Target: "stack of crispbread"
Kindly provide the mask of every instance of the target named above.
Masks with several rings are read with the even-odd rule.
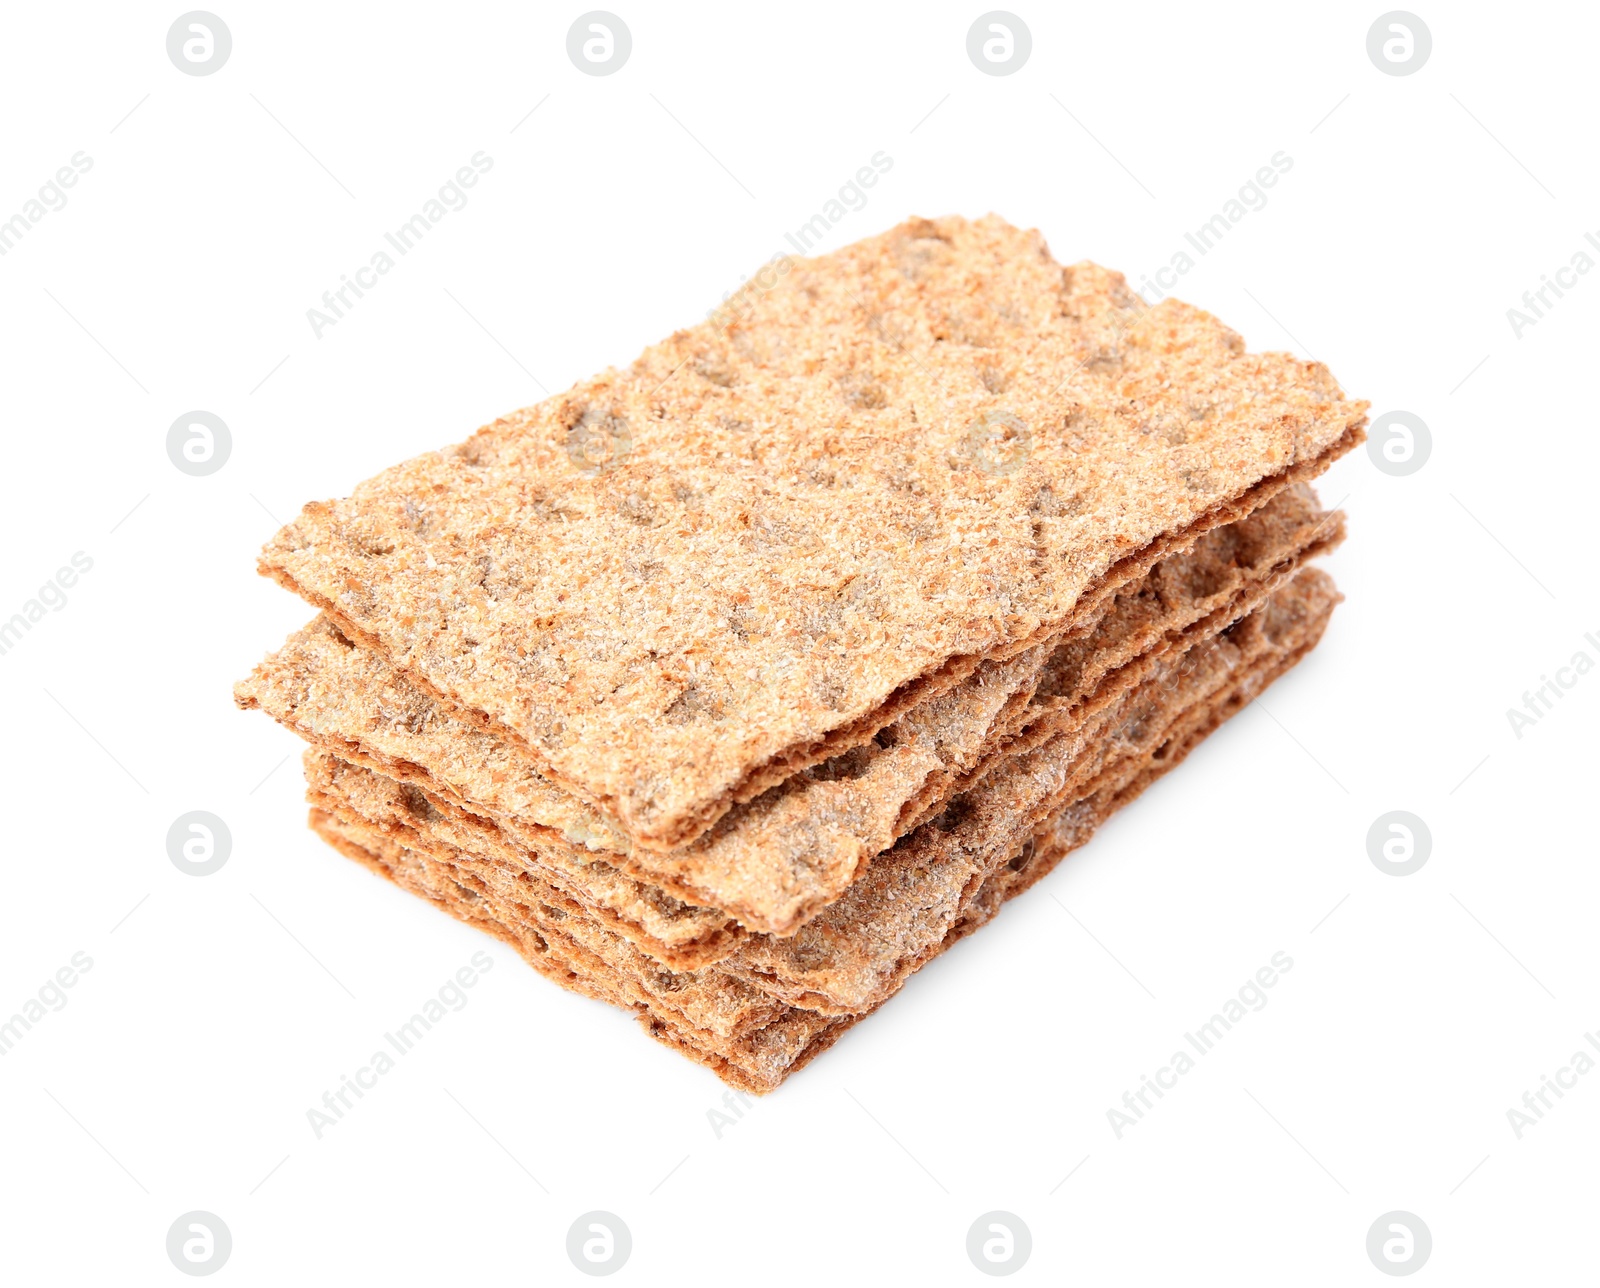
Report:
[[[1054,263],[1041,238],[993,218],[917,220],[820,259],[788,262],[774,287],[564,393],[370,479],[346,500],[310,505],[265,548],[260,568],[320,610],[235,691],[305,739],[312,827],[347,855],[505,940],[551,979],[634,1011],[650,1032],[746,1091],[769,1091],[896,991],[914,971],[995,913],[1318,642],[1338,593],[1307,561],[1343,539],[1342,514],[1323,511],[1307,482],[1362,439],[1365,404],[1346,400],[1324,367],[1278,354],[1252,355],[1216,318],[1173,300],[1148,308],[1113,272]]]

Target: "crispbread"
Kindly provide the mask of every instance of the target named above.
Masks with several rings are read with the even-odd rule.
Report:
[[[954,802],[939,820],[907,838],[876,862],[839,902],[793,938],[751,937],[718,967],[796,1005],[838,1013],[861,1010],[881,988],[881,973],[915,945],[925,909],[943,906],[997,855],[1010,853],[1050,813],[1066,802],[1105,789],[1104,775],[1155,752],[1176,722],[1203,706],[1257,663],[1311,642],[1335,596],[1322,574],[1308,573],[1266,608],[1241,622],[1222,639],[1204,639],[1152,669],[1139,687],[1102,706],[1091,721],[1032,746]],[[443,826],[432,811],[414,812],[397,783],[315,751],[306,756],[312,806],[360,825],[372,825],[405,844],[473,874],[483,894],[558,902],[538,884],[520,866],[462,849],[459,832]],[[562,918],[582,906],[569,904]],[[679,978],[706,979],[704,972]]]
[[[914,707],[870,744],[809,772],[726,817],[710,835],[670,856],[613,850],[627,838],[606,819],[547,782],[519,746],[477,729],[455,709],[422,693],[379,655],[345,640],[325,621],[299,633],[235,690],[241,705],[258,705],[317,746],[425,790],[433,806],[461,828],[496,833],[478,841],[450,838],[469,849],[521,848],[524,865],[551,869],[545,875],[663,961],[678,968],[702,964],[733,948],[724,910],[758,931],[790,933],[842,892],[866,860],[940,808],[950,793],[974,783],[1011,737],[1051,709],[1070,712],[1114,670],[1219,629],[1260,602],[1276,581],[1342,538],[1342,515],[1322,513],[1309,486],[1289,488],[1246,518],[1208,534],[1114,599],[1094,632],[1044,655],[1035,650],[981,666],[959,686]],[[1047,703],[1032,702],[1042,674]]]
[[[379,647],[419,685],[524,746],[555,786],[596,806],[642,847],[668,851],[704,833],[737,803],[869,738],[925,696],[956,685],[977,667],[1093,624],[1104,597],[1209,528],[1233,520],[1287,483],[1310,477],[1360,440],[1366,405],[1345,400],[1324,367],[1277,354],[1247,355],[1238,337],[1204,312],[1170,300],[1145,309],[1118,276],[1088,264],[1062,269],[1037,237],[993,218],[914,222],[794,269],[733,324],[702,323],[650,349],[626,372],[610,371],[484,429],[463,445],[388,469],[343,501],[311,505],[263,551],[262,569],[328,612],[350,638]]]
[[[1127,743],[1072,802],[1057,801],[1037,819],[1021,846],[997,845],[993,803],[978,806],[930,839],[963,879],[928,882],[927,855],[910,854],[929,830],[923,829],[896,848],[915,870],[888,874],[887,892],[911,893],[925,902],[908,916],[895,908],[893,926],[882,915],[896,901],[878,892],[872,926],[859,926],[838,940],[849,944],[874,943],[890,967],[857,1010],[824,1015],[795,1005],[768,1012],[744,998],[746,1022],[729,1026],[714,997],[729,987],[717,969],[676,976],[629,964],[626,944],[618,956],[572,917],[501,896],[481,884],[482,862],[461,855],[453,862],[411,850],[374,825],[313,809],[313,826],[341,850],[517,947],[541,971],[578,991],[634,1009],[651,1034],[707,1065],[732,1084],[756,1092],[769,1091],[896,991],[910,973],[994,915],[1001,903],[1037,880],[1110,814],[1179,762],[1207,734],[1314,646],[1338,597],[1325,575],[1306,571],[1262,609],[1238,624],[1192,667],[1177,670],[1152,688],[1154,704],[1132,712],[1116,734]],[[843,909],[841,903],[810,928],[813,932]],[[772,1016],[763,1023],[748,1022],[758,1012]],[[998,830],[1014,834],[1015,818]],[[713,1020],[708,1029],[690,1017]]]
[[[1094,693],[1070,706],[1049,698],[1036,721],[987,763],[987,769],[952,802],[936,825],[880,856],[850,890],[792,942],[767,936],[728,938],[713,950],[668,953],[605,906],[595,907],[531,853],[510,842],[500,829],[435,797],[319,750],[308,750],[305,760],[312,807],[358,825],[373,825],[405,846],[459,866],[465,864],[486,887],[513,895],[518,887],[537,893],[515,896],[586,913],[608,931],[677,972],[714,964],[787,1001],[835,1013],[861,1009],[876,984],[870,971],[882,969],[880,947],[902,935],[888,922],[961,886],[971,877],[961,852],[936,862],[930,857],[953,816],[984,820],[975,833],[968,823],[963,854],[980,842],[988,854],[1018,843],[1035,818],[1116,761],[1153,747],[1174,715],[1201,703],[1239,667],[1277,644],[1261,636],[1267,616],[1256,614],[1239,625],[1244,642],[1215,643],[1220,625],[1103,680]],[[1320,582],[1308,573],[1300,598]],[[884,922],[865,910],[876,909],[889,918]]]

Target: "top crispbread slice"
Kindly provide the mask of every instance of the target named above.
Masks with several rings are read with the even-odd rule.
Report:
[[[370,479],[345,500],[310,505],[263,550],[262,569],[328,612],[341,628],[534,755],[552,782],[599,807],[643,846],[665,850],[702,834],[735,803],[874,732],[923,692],[964,678],[978,658],[1007,656],[1060,630],[1096,584],[1137,557],[1233,517],[1229,508],[1266,480],[1307,477],[1359,440],[1366,405],[1346,400],[1324,366],[1279,354],[1247,355],[1238,336],[1209,315],[1170,299],[1147,309],[1117,275],[1086,263],[1063,269],[1038,237],[993,218],[916,220],[820,259],[796,262],[740,316],[703,322],[649,349],[625,372],[611,370],[485,428],[462,445],[411,460]]]

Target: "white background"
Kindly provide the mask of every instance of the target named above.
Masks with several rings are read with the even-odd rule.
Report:
[[[1033,56],[1016,75],[980,75],[964,46],[982,4],[622,5],[634,52],[615,76],[580,75],[564,47],[581,6],[214,4],[234,38],[228,65],[205,78],[179,74],[164,47],[179,5],[11,6],[0,42],[0,220],[82,149],[94,167],[0,262],[0,410],[7,441],[0,616],[10,616],[77,550],[95,566],[0,664],[9,819],[0,943],[0,1018],[82,950],[94,967],[0,1062],[0,1273],[13,1284],[180,1283],[163,1241],[180,1212],[216,1212],[235,1242],[217,1283],[583,1282],[563,1250],[574,1217],[604,1208],[632,1229],[631,1282],[984,1282],[963,1250],[974,1217],[1001,1208],[1028,1223],[1034,1252],[1016,1282],[1376,1284],[1365,1232],[1392,1208],[1420,1215],[1435,1243],[1419,1282],[1492,1285],[1592,1278],[1600,1069],[1517,1139],[1505,1113],[1597,1033],[1594,673],[1518,740],[1504,713],[1600,631],[1593,544],[1595,273],[1518,340],[1504,314],[1600,230],[1594,151],[1596,11],[1583,5],[1426,6],[1434,52],[1416,75],[1380,75],[1364,47],[1380,5],[1027,5]],[[987,930],[931,965],[880,1013],[718,1137],[707,1120],[724,1087],[607,1008],[562,992],[495,944],[336,856],[305,829],[296,739],[231,705],[230,686],[310,612],[253,572],[256,548],[301,506],[556,390],[701,317],[881,149],[894,168],[832,233],[831,248],[917,215],[996,213],[1043,231],[1058,260],[1096,259],[1140,282],[1280,149],[1294,169],[1177,288],[1261,347],[1315,355],[1357,396],[1425,418],[1435,447],[1416,475],[1388,478],[1360,451],[1330,471],[1321,493],[1350,512],[1350,540],[1328,563],[1347,597],[1318,651]],[[305,1113],[479,948],[497,965],[425,1043],[319,1141]],[[1296,963],[1269,998],[1120,1141],[1106,1113],[1277,950]],[[459,209],[320,340],[305,314],[480,149],[495,165]],[[170,822],[192,808],[224,817],[235,841],[228,865],[202,880],[175,871],[163,843]],[[223,417],[234,449],[220,473],[187,478],[165,456],[168,425],[193,408]],[[1365,852],[1368,825],[1392,808],[1426,819],[1434,852],[1415,876],[1380,874]]]

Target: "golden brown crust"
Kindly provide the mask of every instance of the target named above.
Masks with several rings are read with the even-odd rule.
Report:
[[[600,808],[641,846],[669,850],[703,833],[736,803],[870,736],[928,692],[958,683],[982,659],[1003,657],[1093,618],[1092,594],[1231,518],[1255,488],[1309,476],[1360,439],[1366,405],[1346,400],[1324,367],[1278,354],[1251,355],[1214,317],[1172,300],[1145,310],[1117,276],[1088,264],[1062,269],[1037,237],[992,218],[915,221],[795,269],[734,325],[700,324],[648,350],[627,372],[607,372],[486,428],[459,447],[417,458],[367,481],[347,500],[311,505],[263,551],[262,569],[330,613],[351,637],[376,644],[421,683],[522,742],[554,784]]]

